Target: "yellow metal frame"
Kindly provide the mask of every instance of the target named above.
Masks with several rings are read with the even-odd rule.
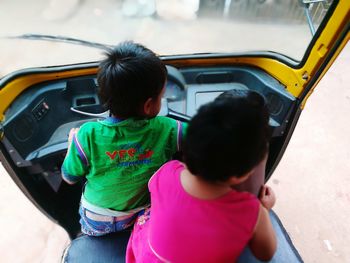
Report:
[[[97,73],[97,67],[95,68],[83,69],[64,71],[63,72],[45,73],[32,74],[21,76],[7,83],[0,91],[0,97],[1,101],[0,108],[0,121],[4,121],[4,114],[6,110],[16,97],[20,94],[25,90],[33,85],[46,81],[55,80],[73,77],[80,76],[88,75],[92,75]]]
[[[321,74],[315,82],[308,93],[306,95],[301,104],[301,108],[303,109],[308,99],[316,87],[319,82],[331,66],[338,56],[342,50],[350,40],[350,33],[348,32],[344,39],[337,49],[335,53]]]
[[[312,47],[308,56],[304,64],[299,68],[293,68],[283,63],[272,58],[254,57],[208,58],[204,59],[200,58],[186,59],[171,59],[166,61],[167,64],[180,67],[193,66],[209,66],[232,65],[247,65],[257,67],[262,69],[282,83],[291,94],[296,97],[300,97],[306,86],[313,78],[318,69],[323,65],[332,48],[341,35],[342,31],[350,20],[350,0],[340,0],[326,26]],[[97,67],[94,68],[71,70],[61,72],[47,73],[39,73],[20,76],[9,82],[0,90],[0,121],[4,121],[4,114],[6,110],[15,98],[25,90],[31,86],[42,82],[80,76],[93,75],[97,73]],[[338,49],[321,74],[303,101],[302,106],[303,106],[318,82],[326,72],[349,39],[349,32]]]

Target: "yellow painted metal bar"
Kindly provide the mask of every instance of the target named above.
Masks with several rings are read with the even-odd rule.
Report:
[[[348,32],[345,38],[341,44],[338,48],[336,52],[327,66],[323,71],[318,79],[313,85],[313,86],[310,90],[306,96],[303,100],[301,104],[301,109],[304,109],[306,103],[312,93],[319,82],[331,66],[338,56],[342,50],[350,40],[350,33]]]
[[[295,96],[300,93],[300,89],[305,81],[299,78],[296,72],[290,67],[283,63],[271,58],[257,57],[231,57],[227,58],[216,58],[198,59],[198,58],[182,60],[167,60],[166,63],[178,67],[208,66],[225,66],[240,65],[253,66],[259,68],[263,70],[275,78],[284,85],[285,85],[288,91]]]
[[[349,22],[350,20],[350,0],[340,0],[332,16],[328,22],[326,26],[317,40],[314,45],[303,67],[299,69],[294,70],[299,79],[304,80],[303,86],[298,93],[292,93],[297,97],[299,97],[307,84],[318,70],[320,65],[322,64],[331,50],[335,43],[339,38],[342,31]],[[309,97],[316,85],[321,79],[326,72],[332,64],[337,56],[349,40],[349,33],[340,46],[337,50],[336,53],[328,63],[325,69],[322,73],[318,78],[317,82],[314,84],[307,97]],[[305,105],[306,100],[304,100]]]

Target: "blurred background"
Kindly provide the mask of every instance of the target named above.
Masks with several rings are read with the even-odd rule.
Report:
[[[2,59],[2,66],[0,70],[0,76],[24,67],[45,66],[82,62],[100,59],[101,53],[99,49],[83,46],[66,44],[70,41],[54,42],[47,37],[37,38],[36,34],[69,37],[94,42],[112,45],[124,40],[132,40],[142,43],[161,55],[216,52],[239,52],[269,50],[283,54],[295,60],[301,59],[312,37],[305,10],[307,10],[315,31],[322,20],[332,1],[321,1],[311,5],[307,9],[300,1],[280,0],[103,0],[99,1],[87,0],[30,0],[26,1],[10,0],[0,0],[0,21],[2,25],[0,29],[0,55]],[[17,36],[23,37],[13,39]]]
[[[97,61],[104,55],[98,43],[112,45],[125,40],[140,42],[161,55],[190,54],[194,53],[270,51],[280,53],[295,63],[301,60],[315,32],[322,21],[332,1],[254,0],[114,0],[26,0],[0,0],[0,78],[16,70],[31,67],[38,67]],[[308,102],[285,154],[277,169],[268,183],[275,189],[278,198],[275,210],[281,219],[305,262],[350,262],[350,226],[347,222],[350,215],[350,138],[350,122],[346,115],[350,109],[350,49],[349,44],[316,89]],[[0,163],[0,222],[3,228],[0,238],[1,262],[59,262],[63,249],[70,241],[64,230],[48,219],[30,203],[18,189]]]

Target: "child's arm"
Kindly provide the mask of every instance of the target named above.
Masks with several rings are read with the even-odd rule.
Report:
[[[270,187],[264,186],[262,190],[259,198],[261,202],[258,218],[254,233],[249,245],[252,252],[259,260],[267,261],[271,259],[276,251],[277,243],[275,233],[271,223],[268,211],[272,208],[275,203],[276,199],[274,193]]]
[[[74,137],[78,135],[77,134],[79,129],[75,128],[74,128],[70,130],[68,140],[68,148],[66,156],[61,168],[62,179],[69,184],[74,184],[80,181],[81,180],[83,175],[85,175],[85,169],[84,165],[79,157],[74,140]]]
[[[72,128],[69,133],[68,138],[68,144],[67,155],[69,151],[70,150],[73,139],[73,136],[75,136],[79,129],[80,128]]]

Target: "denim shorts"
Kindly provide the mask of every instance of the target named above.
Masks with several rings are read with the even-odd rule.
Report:
[[[91,236],[100,236],[115,232],[118,232],[127,229],[133,225],[138,215],[143,212],[143,210],[130,216],[131,217],[124,218],[120,220],[120,218],[111,216],[106,216],[111,220],[98,221],[91,219],[86,216],[86,212],[93,215],[100,216],[99,215],[81,206],[80,205],[79,211],[80,217],[81,231],[85,234]]]

